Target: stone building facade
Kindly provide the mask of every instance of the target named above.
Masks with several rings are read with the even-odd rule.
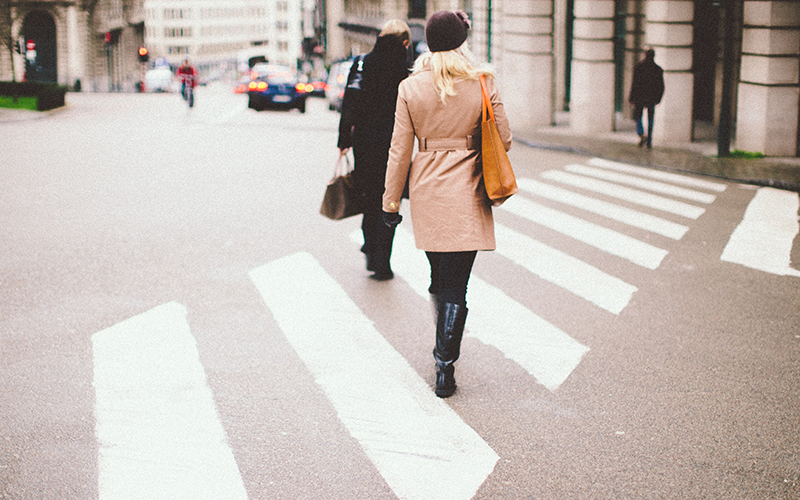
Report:
[[[178,66],[186,56],[200,69],[201,74],[214,77],[236,68],[237,58],[243,54],[263,56],[271,62],[296,67],[303,56],[304,22],[307,10],[313,9],[313,3],[305,0],[229,0],[222,2],[216,0],[148,0],[146,7],[146,24],[145,39],[152,56],[162,58],[173,67]]]
[[[0,45],[0,80],[31,80],[52,82],[88,90],[133,90],[140,77],[140,68],[137,51],[144,39],[144,0],[43,0],[35,2],[23,0],[9,0],[0,4],[0,34],[22,42],[23,52],[28,42],[32,42],[36,52],[36,58],[17,53],[5,44]]]
[[[379,29],[386,20],[395,17],[407,19],[412,28],[412,38],[424,40],[424,18],[439,9],[464,9],[474,22],[470,37],[471,48],[481,62],[489,62],[496,68],[511,124],[518,130],[546,127],[568,119],[570,128],[580,134],[601,134],[619,129],[632,112],[627,101],[633,65],[642,58],[647,46],[656,49],[656,61],[665,71],[666,93],[658,108],[653,141],[656,146],[688,143],[708,131],[717,132],[724,109],[730,116],[733,143],[738,149],[763,153],[770,156],[797,156],[800,152],[800,1],[783,0],[324,0],[327,30],[327,57],[329,61],[370,50]]]

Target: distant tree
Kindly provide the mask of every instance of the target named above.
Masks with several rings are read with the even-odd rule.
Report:
[[[13,35],[13,25],[16,13],[16,6],[19,0],[0,0],[0,43],[6,50],[9,55],[11,66],[11,71],[12,81],[16,81],[15,59],[15,42],[17,41]]]

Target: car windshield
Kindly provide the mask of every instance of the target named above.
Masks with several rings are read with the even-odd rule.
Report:
[[[283,66],[267,64],[256,64],[253,68],[253,79],[258,78],[266,81],[272,84],[288,84],[295,83],[296,79],[295,74],[288,66]]]
[[[290,72],[273,72],[261,77],[266,79],[268,83],[278,84],[287,83],[294,83],[294,75]]]

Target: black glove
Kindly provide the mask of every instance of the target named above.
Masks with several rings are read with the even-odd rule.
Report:
[[[388,227],[393,228],[400,224],[403,218],[400,214],[395,212],[393,213],[383,211],[382,213],[384,222]]]

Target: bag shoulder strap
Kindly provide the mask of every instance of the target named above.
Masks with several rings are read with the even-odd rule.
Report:
[[[482,98],[482,117],[483,121],[487,121],[487,112],[489,121],[494,121],[494,116],[493,109],[486,82],[485,75],[481,74],[479,78],[481,84]]]
[[[340,154],[337,160],[334,170],[334,178],[346,175],[352,172],[353,169],[348,154],[339,152]]]

